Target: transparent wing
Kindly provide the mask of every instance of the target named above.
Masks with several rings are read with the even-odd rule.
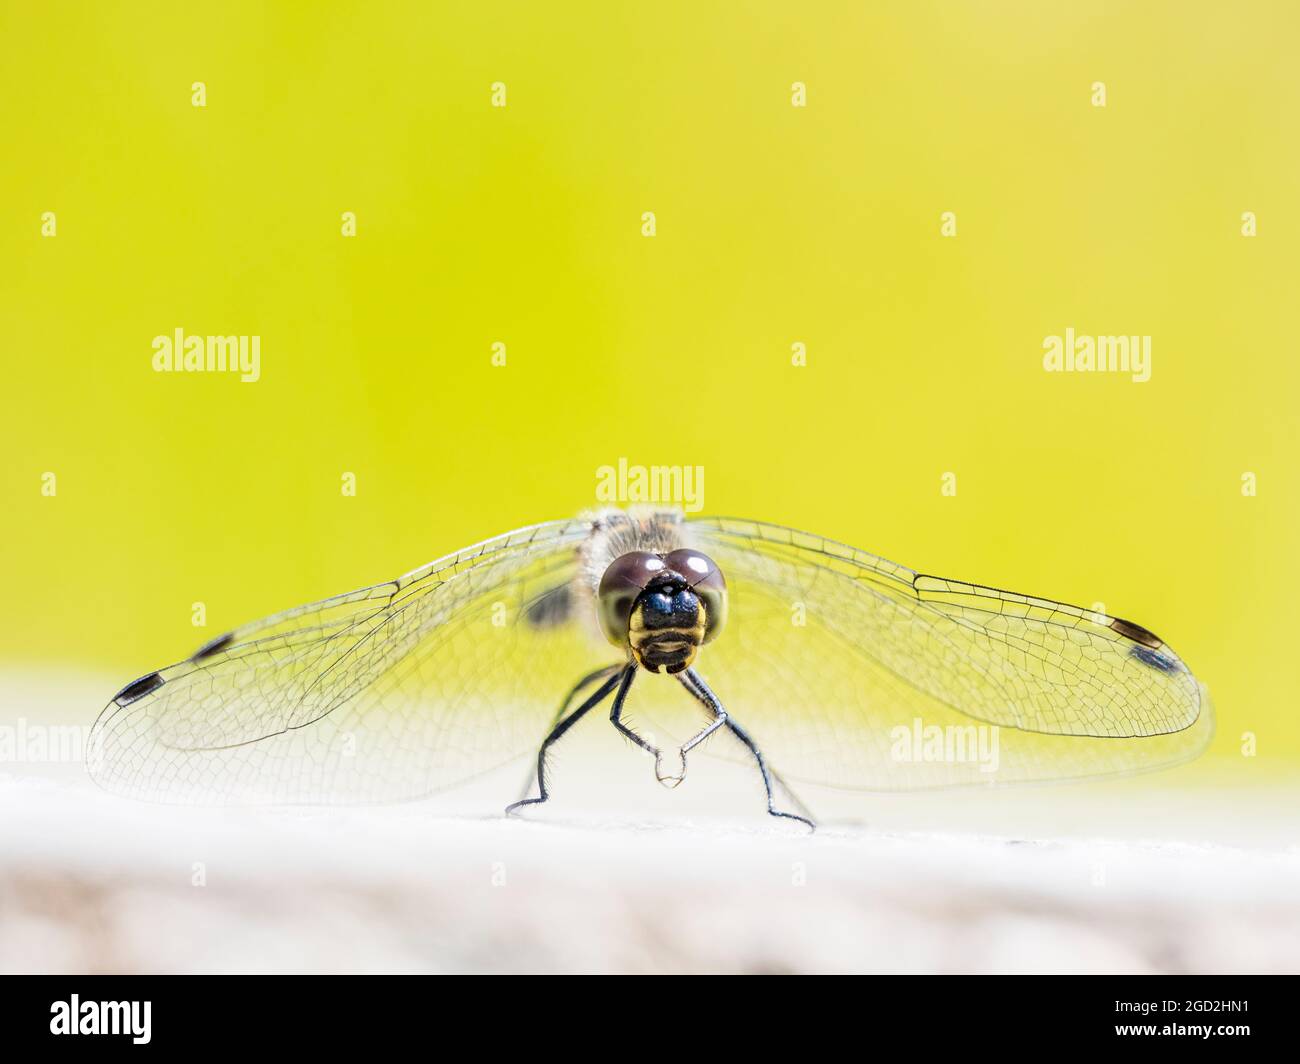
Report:
[[[579,520],[538,525],[486,541],[395,580],[273,616],[214,639],[185,661],[145,676],[124,688],[104,710],[92,730],[89,767],[95,781],[110,791],[156,800],[183,802],[366,802],[414,798],[453,786],[537,748],[562,695],[593,662],[586,634],[555,603],[566,595],[590,522]]]
[[[1212,714],[1201,687],[1178,656],[1151,633],[1131,623],[1044,599],[924,575],[832,541],[773,525],[728,519],[689,521],[693,541],[721,566],[729,586],[728,627],[701,654],[697,666],[730,711],[751,731],[778,771],[790,778],[847,789],[892,790],[961,784],[1074,778],[1149,770],[1186,760],[1203,750],[1213,731]]]

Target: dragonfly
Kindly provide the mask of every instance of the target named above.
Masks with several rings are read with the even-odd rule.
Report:
[[[384,583],[278,613],[211,639],[183,661],[146,674],[118,690],[93,725],[86,762],[94,781],[111,792],[148,800],[189,803],[369,803],[419,799],[449,790],[530,755],[529,789],[505,811],[514,815],[551,798],[548,755],[575,725],[608,699],[612,726],[653,761],[656,780],[679,787],[697,748],[751,765],[763,784],[768,814],[814,828],[816,820],[795,786],[871,792],[1116,776],[1172,766],[1196,757],[1210,741],[1214,720],[1205,688],[1168,644],[1137,623],[1056,601],[923,574],[821,536],[756,521],[691,515],[669,508],[607,510],[523,528],[482,542]],[[926,758],[899,749],[904,734],[965,735],[989,728],[998,734],[997,768],[959,753]],[[698,731],[668,733],[669,744],[634,725],[629,708],[653,721],[674,697],[698,708]]]

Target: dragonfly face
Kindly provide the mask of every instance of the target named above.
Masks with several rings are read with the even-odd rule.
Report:
[[[651,672],[679,673],[690,667],[700,646],[715,639],[726,618],[726,585],[722,572],[712,560],[696,550],[680,549],[663,554],[635,551],[621,555],[608,566],[598,587],[597,604],[602,630],[611,644],[630,651],[637,664]]]

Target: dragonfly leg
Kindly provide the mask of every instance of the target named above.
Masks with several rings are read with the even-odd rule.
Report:
[[[773,785],[774,777],[780,782],[786,791],[791,790],[769,768],[761,751],[748,732],[723,709],[717,698],[694,669],[688,669],[678,677],[689,691],[718,717],[713,724],[694,739],[683,750],[696,744],[718,727],[724,725],[749,749],[757,764],[764,783],[768,813],[774,817],[791,819],[804,824],[814,833],[817,828],[808,810],[795,798],[796,803],[805,816],[776,809]]]
[[[595,681],[606,678],[621,669],[624,666],[620,663],[601,668],[582,677],[567,694],[561,703],[549,727],[553,730],[561,723],[571,703],[580,692]],[[541,756],[552,742],[560,737],[549,733],[539,752],[538,777],[539,789],[544,796],[546,791],[541,790]],[[519,801],[527,798],[534,780],[534,773],[531,769],[525,779],[519,797]]]
[[[524,806],[543,803],[548,800],[549,794],[545,779],[546,757],[549,747],[559,740],[573,724],[607,697],[619,682],[620,678],[635,667],[631,665],[623,666],[619,665],[600,670],[582,679],[566,698],[558,715],[559,719],[540,747],[537,759],[537,778],[539,798],[524,798],[508,806],[505,811],[506,815],[511,815],[518,809]],[[569,702],[579,691],[603,675],[609,676],[605,682],[581,705],[567,716],[562,716]],[[621,693],[625,693],[626,679]],[[614,670],[623,669],[622,673]]]
[[[685,775],[671,776],[665,774],[662,768],[662,751],[637,733],[621,720],[622,709],[636,671],[637,666],[633,663],[627,666],[623,676],[622,683],[616,696],[611,710],[610,719],[615,728],[639,747],[655,758],[655,774],[658,781],[670,787],[674,787],[682,781]]]
[[[687,670],[676,677],[692,695],[704,703],[714,716],[714,720],[706,727],[686,742],[679,749],[680,767],[677,776],[669,776],[661,771],[659,757],[656,761],[656,776],[659,782],[673,788],[685,779],[687,768],[686,755],[728,722],[728,714],[711,691],[693,674],[693,670]]]

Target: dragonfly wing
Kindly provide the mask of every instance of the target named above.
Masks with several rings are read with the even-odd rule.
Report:
[[[593,665],[588,636],[553,604],[569,587],[589,521],[547,523],[495,538],[430,564],[394,581],[278,614],[215,639],[186,660],[130,683],[107,706],[92,729],[89,766],[93,779],[110,791],[156,800],[212,803],[258,801],[296,802],[383,801],[417,797],[454,786],[537,747],[564,691]]]
[[[1142,771],[1184,761],[1201,752],[1212,733],[1212,714],[1202,688],[1175,653],[1144,628],[1062,603],[923,575],[841,544],[777,526],[723,518],[690,521],[693,541],[719,564],[729,584],[728,628],[702,653],[698,668],[787,777],[848,789],[889,790],[959,784],[1074,778]]]

